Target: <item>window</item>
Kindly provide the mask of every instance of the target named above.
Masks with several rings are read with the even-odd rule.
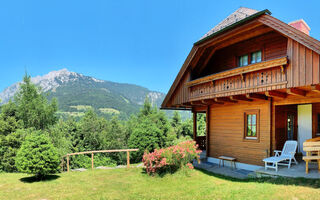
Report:
[[[239,59],[239,65],[240,67],[248,65],[248,55],[242,55],[244,56],[240,56]]]
[[[254,140],[258,139],[259,131],[259,110],[253,110],[251,111],[247,111],[244,116],[245,118],[245,130],[244,139],[249,139],[247,140],[254,139]]]
[[[255,52],[251,53],[251,64],[257,63],[262,61],[262,52],[260,51]]]

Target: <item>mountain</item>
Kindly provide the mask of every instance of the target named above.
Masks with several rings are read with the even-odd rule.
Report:
[[[95,79],[95,78],[74,72],[70,72],[66,68],[58,71],[53,71],[43,76],[32,77],[31,81],[38,86],[40,86],[41,90],[46,94],[49,100],[54,97],[58,99],[59,107],[59,113],[64,116],[68,115],[77,116],[82,116],[87,109],[94,108],[99,114],[107,116],[118,115],[122,118],[128,118],[130,114],[138,112],[146,96],[148,96],[152,103],[159,107],[165,96],[165,94],[157,91],[151,91],[147,88],[132,84],[117,83],[113,82]],[[2,104],[7,102],[12,98],[19,88],[19,83],[15,83],[7,88],[2,92],[0,94],[0,99],[2,100]]]

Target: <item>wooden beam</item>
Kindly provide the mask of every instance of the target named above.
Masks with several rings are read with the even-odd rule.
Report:
[[[222,102],[218,102],[212,99],[208,99],[200,101],[204,104],[208,105],[215,104],[225,104]]]
[[[236,103],[239,101],[233,100],[229,99],[231,98],[225,97],[221,97],[213,99],[217,102],[227,102],[232,103]]]
[[[313,92],[317,92],[320,93],[320,85],[311,85],[311,89]]]
[[[239,100],[240,101],[254,101],[252,99],[245,97],[247,96],[241,95],[236,95],[234,96],[230,96],[230,99],[235,101]]]
[[[282,92],[276,91],[269,91],[265,92],[265,95],[269,97],[272,97],[285,98],[287,97],[287,94]]]
[[[210,145],[210,106],[207,107],[206,116],[206,156],[209,157]]]
[[[250,93],[251,94],[246,94],[246,97],[250,99],[257,99],[264,100],[268,100],[268,97],[265,95],[264,94]]]
[[[192,101],[190,102],[192,106],[206,106],[206,104],[205,104],[200,101]]]
[[[207,57],[207,59],[206,57],[204,63],[200,66],[199,67],[198,71],[200,71],[201,72],[204,67],[206,67],[211,58],[215,52],[216,50],[216,48],[213,48]]]
[[[292,95],[305,96],[306,96],[306,91],[300,89],[294,88],[289,88],[288,90],[287,88],[287,93]]]
[[[197,132],[197,113],[195,112],[193,112],[193,140],[195,141],[196,140]]]

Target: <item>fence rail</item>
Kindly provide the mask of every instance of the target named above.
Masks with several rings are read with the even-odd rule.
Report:
[[[62,166],[64,166],[64,160],[65,156],[67,159],[67,172],[69,172],[69,157],[75,155],[91,154],[92,170],[94,167],[94,154],[97,153],[105,153],[122,152],[127,152],[127,168],[131,167],[130,166],[130,152],[138,151],[140,149],[117,149],[115,150],[100,150],[90,151],[82,152],[70,153],[62,157]]]

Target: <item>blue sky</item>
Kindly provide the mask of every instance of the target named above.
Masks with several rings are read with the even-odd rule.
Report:
[[[241,6],[262,10],[267,8],[271,11],[273,16],[283,21],[288,22],[303,18],[311,28],[310,35],[320,40],[320,1],[309,1],[305,4],[300,1],[275,1],[271,0],[265,1],[234,1],[170,0],[166,1],[136,0],[100,0],[85,1],[77,0],[17,1],[0,1],[0,65],[1,69],[0,78],[0,91],[17,81],[21,80],[26,69],[31,76],[42,75],[50,71],[64,68],[105,80],[127,83],[132,83],[147,87],[152,90],[167,92],[185,59],[195,42],[210,29]]]

